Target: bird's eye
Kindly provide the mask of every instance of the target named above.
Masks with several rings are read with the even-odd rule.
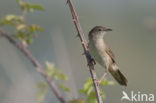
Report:
[[[102,29],[98,29],[98,31],[102,31]]]

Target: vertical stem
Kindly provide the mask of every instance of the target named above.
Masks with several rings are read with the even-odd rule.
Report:
[[[96,74],[96,73],[94,69],[90,69],[90,73],[92,78],[93,84],[96,92],[96,96],[99,97],[97,99],[98,103],[102,103],[103,102],[100,94],[100,91],[98,83],[95,81],[97,81],[96,77],[97,79]]]
[[[98,84],[99,83],[95,81],[97,80],[95,69],[94,71],[94,66],[93,62],[90,61],[92,61],[91,58],[90,54],[88,50],[88,46],[86,40],[84,36],[84,34],[81,27],[78,17],[73,4],[72,1],[73,0],[67,0],[67,2],[69,6],[72,16],[73,21],[76,29],[78,33],[78,37],[79,37],[82,44],[82,45],[86,59],[87,59],[87,61],[90,71],[91,76],[93,83],[94,88],[95,90],[98,103],[102,103],[102,99],[100,94],[100,90]]]

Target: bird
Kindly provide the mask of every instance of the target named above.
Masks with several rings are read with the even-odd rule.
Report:
[[[91,54],[91,57],[103,67],[105,68],[106,72],[109,72],[119,84],[123,86],[127,86],[127,82],[128,82],[126,78],[121,72],[119,69],[115,60],[115,57],[112,51],[109,46],[105,43],[104,38],[104,36],[108,33],[106,32],[112,31],[112,29],[101,26],[96,26],[89,32],[88,37],[89,41],[88,44],[89,53]]]

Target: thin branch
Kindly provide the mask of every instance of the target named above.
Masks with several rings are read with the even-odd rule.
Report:
[[[94,69],[94,63],[90,61],[92,61],[92,59],[88,50],[88,45],[84,36],[84,34],[81,27],[78,17],[73,4],[72,1],[73,0],[67,0],[67,5],[68,3],[71,12],[73,21],[75,25],[76,29],[78,33],[78,37],[79,37],[82,44],[83,50],[84,48],[84,53],[86,57],[87,61],[90,71],[90,72],[92,79],[95,90],[98,103],[102,103],[102,98],[101,98],[99,86],[97,80],[96,73]]]
[[[28,50],[22,45],[21,45],[18,43],[8,35],[4,32],[2,31],[4,30],[0,29],[0,33],[2,37],[6,38],[9,42],[21,51],[29,60],[36,68],[37,71],[43,76],[47,83],[54,93],[55,95],[61,103],[66,103],[65,100],[60,92],[57,88],[54,83],[46,74],[43,67],[41,65],[32,55],[29,51],[30,50]]]

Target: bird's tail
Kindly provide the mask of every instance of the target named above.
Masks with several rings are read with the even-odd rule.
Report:
[[[127,86],[127,82],[128,82],[126,78],[120,71],[117,65],[115,63],[113,64],[109,67],[109,71],[114,78],[120,85]]]

